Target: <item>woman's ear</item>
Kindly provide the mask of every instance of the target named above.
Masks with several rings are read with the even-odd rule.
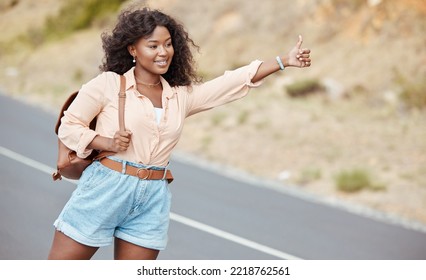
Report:
[[[134,45],[129,45],[127,48],[129,52],[129,54],[133,57],[135,57],[136,56],[135,47]]]

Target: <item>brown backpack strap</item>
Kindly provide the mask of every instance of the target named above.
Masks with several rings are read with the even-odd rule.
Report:
[[[125,109],[126,93],[126,80],[124,76],[122,75],[120,75],[120,90],[118,95],[119,97],[119,106],[118,110],[119,114],[119,130],[121,131],[125,131],[125,126],[124,113]]]
[[[125,131],[125,119],[124,121],[125,111],[126,91],[126,80],[124,76],[120,74],[120,90],[118,94],[119,98],[118,112],[119,122],[119,130],[121,131]],[[114,152],[106,151],[102,151],[93,159],[95,160],[99,160],[108,156],[115,154]]]

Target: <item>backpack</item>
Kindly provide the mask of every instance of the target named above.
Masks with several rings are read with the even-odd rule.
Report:
[[[57,170],[51,175],[54,181],[63,179],[62,177],[75,180],[79,179],[87,166],[91,164],[94,160],[98,160],[109,155],[114,154],[113,152],[93,150],[91,154],[86,158],[81,158],[77,156],[76,152],[70,149],[58,138],[58,147]],[[120,90],[118,94],[119,96],[119,107],[118,111],[119,117],[119,128],[121,131],[125,131],[124,116],[125,99],[126,97],[125,86],[126,82],[124,76],[120,75]],[[79,92],[73,92],[64,103],[61,109],[55,128],[56,135],[58,135],[58,131],[61,124],[61,120],[65,112],[77,96]],[[95,117],[91,122],[89,126],[90,129],[95,130],[97,118]]]

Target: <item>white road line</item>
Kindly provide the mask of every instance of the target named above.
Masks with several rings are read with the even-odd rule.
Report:
[[[24,156],[1,146],[0,147],[0,153],[5,156],[9,158],[22,163],[45,173],[50,173],[50,174],[54,172],[54,169],[44,164]]]
[[[210,234],[224,239],[241,245],[258,251],[281,259],[294,260],[298,260],[302,259],[292,255],[258,243],[210,226],[205,224],[185,217],[171,212],[170,215],[170,219],[174,221]],[[0,146],[0,154],[28,166],[38,170],[44,173],[51,174],[56,170],[49,166],[37,161],[10,150],[4,147]],[[76,184],[76,181],[70,180],[62,178],[72,183]]]
[[[219,237],[239,244],[264,253],[277,257],[281,259],[296,260],[300,260],[300,258],[294,256],[275,249],[269,247],[255,242],[238,236],[224,231],[202,223],[196,221],[174,213],[170,213],[170,218],[175,221],[184,224],[188,226],[211,234]]]

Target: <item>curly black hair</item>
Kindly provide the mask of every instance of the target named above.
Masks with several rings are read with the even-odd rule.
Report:
[[[132,11],[128,10],[124,11],[119,15],[117,24],[110,35],[105,32],[101,35],[105,55],[103,63],[99,69],[103,71],[112,71],[119,74],[123,74],[133,67],[133,58],[128,51],[128,46],[134,44],[141,38],[151,35],[157,26],[162,26],[167,28],[171,36],[174,50],[174,55],[170,66],[168,70],[163,76],[171,86],[188,86],[195,82],[199,82],[200,80],[195,71],[195,62],[191,50],[191,46],[199,51],[199,48],[189,36],[182,25],[171,17],[158,10],[152,10],[148,8],[145,8]]]

